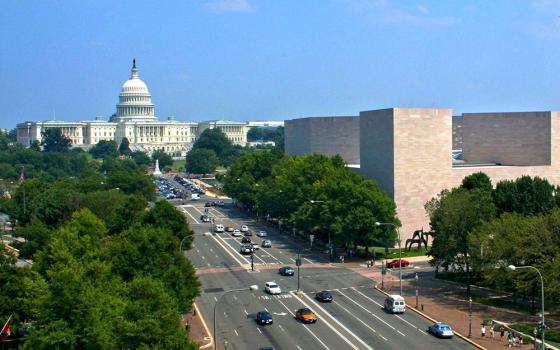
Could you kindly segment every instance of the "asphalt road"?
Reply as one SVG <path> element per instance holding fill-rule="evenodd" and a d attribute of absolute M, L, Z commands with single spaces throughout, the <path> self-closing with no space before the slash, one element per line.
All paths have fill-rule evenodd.
<path fill-rule="evenodd" d="M 263 346 L 271 346 L 275 349 L 328 349 L 332 350 L 349 349 L 471 349 L 471 346 L 457 338 L 449 339 L 438 339 L 427 333 L 428 321 L 409 311 L 402 315 L 387 314 L 382 308 L 385 296 L 373 289 L 372 281 L 348 269 L 330 264 L 322 257 L 292 242 L 290 235 L 280 234 L 252 220 L 242 216 L 228 204 L 224 207 L 213 207 L 208 210 L 217 223 L 238 228 L 244 223 L 253 231 L 266 230 L 272 243 L 272 248 L 260 248 L 255 255 L 255 273 L 250 270 L 250 258 L 239 253 L 241 237 L 235 238 L 227 233 L 205 235 L 210 229 L 210 223 L 202 223 L 199 219 L 204 210 L 204 202 L 214 200 L 203 196 L 200 201 L 190 201 L 181 207 L 195 233 L 193 248 L 186 253 L 197 269 L 202 285 L 202 292 L 197 303 L 212 331 L 214 306 L 226 290 L 248 288 L 243 291 L 225 294 L 217 305 L 217 340 L 220 348 L 224 350 L 224 341 L 228 343 L 227 349 L 258 349 Z M 297 293 L 297 277 L 284 277 L 278 274 L 278 268 L 288 265 L 295 268 L 295 258 L 299 251 L 303 264 L 300 271 L 300 293 Z M 318 323 L 305 326 L 293 317 L 294 310 L 302 307 L 308 307 L 318 314 Z M 266 310 L 273 314 L 274 324 L 267 326 L 258 326 L 255 321 L 256 312 Z M 282 289 L 282 294 L 273 296 L 263 293 L 264 284 L 268 281 L 275 281 Z M 314 299 L 315 292 L 329 289 L 334 297 L 333 303 L 320 303 Z M 257 284 L 260 290 L 253 292 L 249 291 L 248 286 Z M 260 244 L 261 238 L 252 235 L 252 241 Z"/>

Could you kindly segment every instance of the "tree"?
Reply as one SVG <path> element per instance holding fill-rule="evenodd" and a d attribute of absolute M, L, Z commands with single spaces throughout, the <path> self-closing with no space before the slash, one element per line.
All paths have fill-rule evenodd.
<path fill-rule="evenodd" d="M 41 131 L 42 140 L 41 144 L 45 152 L 65 152 L 69 150 L 72 144 L 70 139 L 63 135 L 60 128 L 48 128 Z"/>
<path fill-rule="evenodd" d="M 129 145 L 130 143 L 128 139 L 129 138 L 123 137 L 123 139 L 122 139 L 118 150 L 121 155 L 128 156 L 131 152 Z"/>
<path fill-rule="evenodd" d="M 433 263 L 437 266 L 441 265 L 445 267 L 455 264 L 465 271 L 468 280 L 467 293 L 470 297 L 470 286 L 471 270 L 469 236 L 478 226 L 495 217 L 496 209 L 492 200 L 491 193 L 479 189 L 471 190 L 466 190 L 462 188 L 456 188 L 450 191 L 444 190 L 437 197 L 426 203 L 425 207 L 430 219 L 430 224 L 434 233 L 433 243 L 429 253 L 433 258 Z"/>
<path fill-rule="evenodd" d="M 543 213 L 549 213 L 556 205 L 556 201 L 553 193 L 555 189 L 547 180 L 537 177 L 523 176 L 513 181 L 507 180 L 499 181 L 493 194 L 495 204 L 500 213 L 507 212 L 514 212 L 526 215 L 533 215 Z"/>
<path fill-rule="evenodd" d="M 119 155 L 116 142 L 113 140 L 100 140 L 96 145 L 91 148 L 89 152 L 95 158 L 101 159 L 107 157 L 114 158 Z"/>
<path fill-rule="evenodd" d="M 173 165 L 173 161 L 170 155 L 169 155 L 162 150 L 155 150 L 152 154 L 152 159 L 154 162 L 159 159 L 159 165 L 161 169 L 162 169 L 168 166 L 172 166 Z"/>
<path fill-rule="evenodd" d="M 209 149 L 214 151 L 216 156 L 222 161 L 232 153 L 233 146 L 231 142 L 223 132 L 218 128 L 209 129 L 204 130 L 196 141 L 193 146 L 193 150 L 198 149 Z"/>
<path fill-rule="evenodd" d="M 186 157 L 186 161 L 185 168 L 188 173 L 201 174 L 206 174 L 214 172 L 219 164 L 219 160 L 216 155 L 214 151 L 210 149 L 198 148 L 200 149 L 193 149 L 187 153 Z"/>
<path fill-rule="evenodd" d="M 478 172 L 467 176 L 463 178 L 461 187 L 468 190 L 476 189 L 480 189 L 486 191 L 492 191 L 492 184 L 490 179 L 484 172 Z"/>
<path fill-rule="evenodd" d="M 127 169 L 119 166 L 120 167 L 114 167 L 107 176 L 107 187 L 111 189 L 117 189 L 129 194 L 140 194 L 147 200 L 151 200 L 154 196 L 155 186 L 151 179 L 142 172 L 138 170 Z"/>
<path fill-rule="evenodd" d="M 37 140 L 35 140 L 31 143 L 30 148 L 31 150 L 39 152 L 41 151 L 41 145 L 39 141 Z"/>
<path fill-rule="evenodd" d="M 139 151 L 135 151 L 130 154 L 133 161 L 140 167 L 144 167 L 150 165 L 151 161 L 147 154 L 145 152 Z"/>
<path fill-rule="evenodd" d="M 177 237 L 177 239 L 181 240 L 187 237 L 182 247 L 186 250 L 190 250 L 193 238 L 193 232 L 190 228 L 185 216 L 174 207 L 166 201 L 158 201 L 151 210 L 144 214 L 141 220 L 144 224 L 154 226 L 152 227 L 167 229 Z"/>

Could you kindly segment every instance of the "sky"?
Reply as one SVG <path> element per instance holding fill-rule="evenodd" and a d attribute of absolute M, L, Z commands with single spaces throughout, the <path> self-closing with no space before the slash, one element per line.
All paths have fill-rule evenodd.
<path fill-rule="evenodd" d="M 432 0 L 241 0 L 119 1 L 107 0 L 53 1 L 10 0 L 0 2 L 0 127 L 13 128 L 18 122 L 45 120 L 91 120 L 98 116 L 108 117 L 114 113 L 122 83 L 129 78 L 132 59 L 136 58 L 141 79 L 148 84 L 159 119 L 175 116 L 178 120 L 195 121 L 214 119 L 247 120 L 282 120 L 313 116 L 358 115 L 359 111 L 392 107 L 429 107 L 452 108 L 455 115 L 467 112 L 560 110 L 560 1 L 554 0 Z"/>

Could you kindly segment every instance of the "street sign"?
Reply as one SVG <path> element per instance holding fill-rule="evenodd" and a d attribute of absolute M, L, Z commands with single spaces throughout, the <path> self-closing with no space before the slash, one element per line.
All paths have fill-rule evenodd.
<path fill-rule="evenodd" d="M 301 258 L 297 258 L 296 261 L 296 266 L 301 266 L 302 265 L 301 260 Z"/>

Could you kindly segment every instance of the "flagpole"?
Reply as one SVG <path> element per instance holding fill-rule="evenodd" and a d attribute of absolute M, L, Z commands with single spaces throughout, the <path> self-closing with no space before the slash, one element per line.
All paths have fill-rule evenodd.
<path fill-rule="evenodd" d="M 0 337 L 3 334 L 7 326 L 8 326 L 13 315 L 13 312 L 9 317 L 8 319 L 2 328 L 2 330 L 0 332 Z"/>

